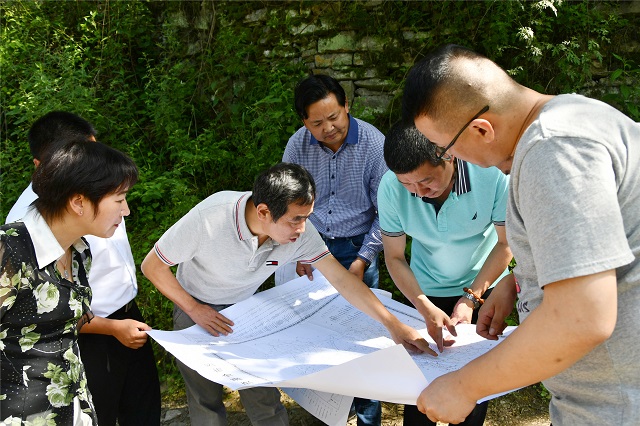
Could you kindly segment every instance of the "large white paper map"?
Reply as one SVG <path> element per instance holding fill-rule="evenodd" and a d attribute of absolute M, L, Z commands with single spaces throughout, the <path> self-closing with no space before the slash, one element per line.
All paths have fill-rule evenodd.
<path fill-rule="evenodd" d="M 236 390 L 248 387 L 269 386 L 300 389 L 284 389 L 302 406 L 328 424 L 344 424 L 351 401 L 346 395 L 406 404 L 415 404 L 417 397 L 429 382 L 441 375 L 457 369 L 496 346 L 500 341 L 490 341 L 477 336 L 474 325 L 458 325 L 456 343 L 437 356 L 409 354 L 402 346 L 394 343 L 383 326 L 348 303 L 326 280 L 319 272 L 315 270 L 313 282 L 303 277 L 253 296 L 222 311 L 234 324 L 233 333 L 227 336 L 214 337 L 197 325 L 181 331 L 148 331 L 149 335 L 182 362 L 206 378 Z M 424 320 L 416 310 L 379 294 L 380 301 L 401 321 L 415 328 L 435 347 L 424 327 Z M 505 336 L 512 331 L 513 327 L 505 331 Z"/>

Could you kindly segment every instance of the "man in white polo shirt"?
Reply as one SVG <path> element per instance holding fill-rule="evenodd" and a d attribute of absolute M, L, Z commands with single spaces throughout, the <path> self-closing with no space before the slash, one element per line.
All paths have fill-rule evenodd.
<path fill-rule="evenodd" d="M 144 320 L 135 302 L 137 291 L 136 270 L 123 219 L 113 236 L 106 239 L 93 236 L 85 236 L 90 246 L 92 261 L 89 278 L 92 294 L 91 308 L 95 318 L 82 327 L 78 342 L 98 420 L 101 426 L 135 426 L 156 426 L 160 423 L 161 407 L 160 385 L 151 344 L 145 331 L 150 329 Z M 35 167 L 67 141 L 76 137 L 86 138 L 87 142 L 95 142 L 96 131 L 90 123 L 75 114 L 63 111 L 53 111 L 36 120 L 27 135 Z M 20 221 L 37 196 L 29 184 L 10 211 L 5 223 Z"/>
<path fill-rule="evenodd" d="M 435 354 L 415 330 L 399 322 L 380 302 L 364 283 L 348 271 L 332 256 L 318 233 L 308 220 L 313 208 L 315 189 L 313 178 L 302 166 L 281 162 L 264 172 L 255 180 L 253 192 L 222 191 L 212 195 L 197 205 L 166 232 L 155 245 L 142 263 L 142 271 L 157 288 L 174 303 L 174 329 L 182 329 L 197 323 L 215 336 L 231 333 L 234 323 L 217 311 L 250 297 L 279 266 L 296 261 L 314 265 L 343 296 L 356 307 L 386 326 L 394 340 L 410 350 Z M 179 362 L 179 367 L 186 383 L 191 425 L 226 425 L 226 413 L 222 398 L 222 385 L 209 381 Z M 240 391 L 241 401 L 253 425 L 289 425 L 286 411 L 280 401 L 279 391 L 274 388 L 253 388 Z M 170 268 L 175 265 L 179 265 L 175 277 Z"/>

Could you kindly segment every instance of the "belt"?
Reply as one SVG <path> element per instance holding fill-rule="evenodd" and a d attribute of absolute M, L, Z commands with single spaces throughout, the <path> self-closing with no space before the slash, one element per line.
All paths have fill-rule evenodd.
<path fill-rule="evenodd" d="M 116 312 L 127 312 L 133 308 L 135 301 L 135 299 L 133 299 L 127 303 L 117 310 Z"/>
<path fill-rule="evenodd" d="M 323 240 L 342 241 L 347 241 L 352 239 L 358 236 L 359 235 L 347 237 L 335 237 L 327 236 L 323 234 L 320 234 L 320 235 Z"/>

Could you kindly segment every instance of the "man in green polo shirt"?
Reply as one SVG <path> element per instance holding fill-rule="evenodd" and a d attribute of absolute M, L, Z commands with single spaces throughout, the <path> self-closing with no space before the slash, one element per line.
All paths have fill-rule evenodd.
<path fill-rule="evenodd" d="M 384 147 L 384 158 L 390 170 L 383 176 L 378 191 L 379 213 L 386 265 L 393 281 L 424 318 L 429 334 L 436 342 L 440 351 L 454 342 L 451 337 L 443 337 L 444 326 L 455 337 L 455 324 L 475 322 L 479 301 L 495 283 L 507 274 L 512 255 L 506 240 L 505 222 L 508 193 L 508 177 L 495 168 L 484 169 L 448 155 L 438 155 L 434 146 L 414 126 L 398 123 L 388 132 Z M 405 406 L 404 425 L 435 425 L 414 406 Z M 482 425 L 486 414 L 487 402 L 478 405 L 462 425 Z M 405 259 L 406 235 L 412 236 L 410 266 Z M 464 292 L 466 286 L 472 293 Z"/>

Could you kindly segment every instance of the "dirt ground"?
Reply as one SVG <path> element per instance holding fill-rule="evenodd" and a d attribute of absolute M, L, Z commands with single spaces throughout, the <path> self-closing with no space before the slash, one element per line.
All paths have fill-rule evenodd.
<path fill-rule="evenodd" d="M 485 423 L 486 426 L 548 426 L 550 423 L 548 415 L 548 403 L 540 394 L 540 388 L 536 386 L 531 386 L 490 401 L 488 413 Z M 287 408 L 291 426 L 321 426 L 325 424 L 313 416 L 298 405 L 285 394 L 283 394 L 283 402 Z M 229 391 L 225 400 L 228 416 L 229 426 L 252 426 L 242 408 L 238 393 Z M 163 417 L 167 410 L 172 410 L 176 413 L 170 424 L 189 426 L 188 416 L 186 412 L 186 401 L 182 397 L 170 402 L 165 401 Z M 403 405 L 383 403 L 382 426 L 402 426 Z M 349 419 L 347 426 L 356 426 L 355 416 Z M 179 410 L 180 415 L 175 410 Z"/>

